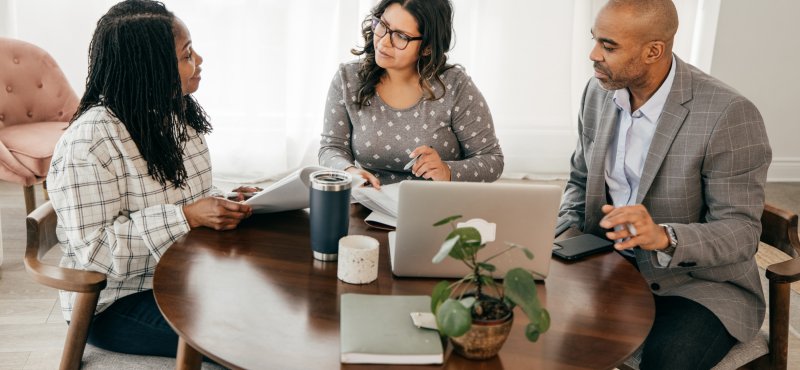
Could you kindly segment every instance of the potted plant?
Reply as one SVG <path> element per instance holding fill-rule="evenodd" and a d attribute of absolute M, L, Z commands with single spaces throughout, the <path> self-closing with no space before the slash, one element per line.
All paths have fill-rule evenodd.
<path fill-rule="evenodd" d="M 533 274 L 545 277 L 535 271 L 518 268 L 511 269 L 506 273 L 502 285 L 496 283 L 490 273 L 496 269 L 489 261 L 511 250 L 518 249 L 523 252 L 528 259 L 534 259 L 533 254 L 523 246 L 506 242 L 509 248 L 482 261 L 477 258 L 478 252 L 486 246 L 481 240 L 481 236 L 478 230 L 472 227 L 456 228 L 454 221 L 463 216 L 452 216 L 436 223 L 432 226 L 439 226 L 450 223 L 453 228 L 440 250 L 433 259 L 433 263 L 438 263 L 448 256 L 464 263 L 470 269 L 465 277 L 453 283 L 442 281 L 433 290 L 431 300 L 431 309 L 436 317 L 437 325 L 442 336 L 449 337 L 456 353 L 468 359 L 484 360 L 496 356 L 509 334 L 513 320 L 513 308 L 519 306 L 530 321 L 525 330 L 525 335 L 529 341 L 536 342 L 541 334 L 546 332 L 550 325 L 550 314 L 542 307 L 537 295 L 537 290 Z M 467 292 L 467 287 L 474 287 L 474 291 Z"/>

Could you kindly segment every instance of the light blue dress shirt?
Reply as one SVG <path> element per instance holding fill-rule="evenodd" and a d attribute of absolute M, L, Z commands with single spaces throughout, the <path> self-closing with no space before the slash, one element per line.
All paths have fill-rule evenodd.
<path fill-rule="evenodd" d="M 666 79 L 661 86 L 651 98 L 635 112 L 631 112 L 630 91 L 626 88 L 615 91 L 613 100 L 619 111 L 618 117 L 605 158 L 605 180 L 615 208 L 636 204 L 636 200 L 644 165 L 658 121 L 665 105 L 674 80 L 676 69 L 676 62 L 673 54 L 671 69 Z M 658 251 L 658 258 L 661 265 L 666 266 L 672 258 L 666 254 Z M 625 249 L 624 253 L 633 256 L 632 251 Z M 615 231 L 621 230 L 623 226 L 616 226 Z"/>

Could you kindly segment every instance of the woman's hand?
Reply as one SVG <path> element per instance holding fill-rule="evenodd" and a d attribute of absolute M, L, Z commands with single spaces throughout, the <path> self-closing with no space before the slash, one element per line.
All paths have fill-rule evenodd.
<path fill-rule="evenodd" d="M 450 181 L 451 177 L 450 167 L 442 161 L 436 150 L 428 146 L 420 146 L 413 151 L 410 155 L 410 159 L 419 155 L 423 155 L 414 165 L 412 168 L 412 172 L 415 176 L 422 177 L 426 179 L 432 179 L 435 181 Z"/>
<path fill-rule="evenodd" d="M 365 170 L 354 167 L 350 167 L 344 170 L 354 176 L 359 176 L 363 178 L 376 189 L 380 191 L 380 181 L 373 175 L 369 172 Z M 366 183 L 362 185 L 363 187 Z"/>
<path fill-rule="evenodd" d="M 242 219 L 249 217 L 252 213 L 250 206 L 215 197 L 206 197 L 183 207 L 183 212 L 191 229 L 202 226 L 218 230 L 230 230 L 235 228 Z"/>

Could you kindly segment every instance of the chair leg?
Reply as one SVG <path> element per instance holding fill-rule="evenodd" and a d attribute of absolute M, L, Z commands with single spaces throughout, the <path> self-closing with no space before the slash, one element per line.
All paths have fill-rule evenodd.
<path fill-rule="evenodd" d="M 32 186 L 27 186 L 23 187 L 26 207 L 26 216 L 35 210 L 36 207 L 35 192 L 33 184 Z"/>
<path fill-rule="evenodd" d="M 202 359 L 202 355 L 181 337 L 179 337 L 176 364 L 175 370 L 195 370 L 201 368 Z"/>
<path fill-rule="evenodd" d="M 49 195 L 47 189 L 47 185 L 45 180 L 42 184 L 44 197 L 45 200 L 48 201 L 50 200 Z"/>
<path fill-rule="evenodd" d="M 61 360 L 59 370 L 75 370 L 79 369 L 88 336 L 89 328 L 96 309 L 99 296 L 99 292 L 93 293 L 77 293 L 74 307 Z"/>
<path fill-rule="evenodd" d="M 774 370 L 786 370 L 788 366 L 788 350 L 789 328 L 790 298 L 790 284 L 770 281 L 769 286 L 769 305 L 770 309 L 769 324 L 769 341 L 771 364 L 770 368 Z"/>

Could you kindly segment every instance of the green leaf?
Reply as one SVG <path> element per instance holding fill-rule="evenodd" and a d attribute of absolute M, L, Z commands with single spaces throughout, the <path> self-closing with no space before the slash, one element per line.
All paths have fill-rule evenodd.
<path fill-rule="evenodd" d="M 523 269 L 518 268 L 507 271 L 503 284 L 505 291 L 506 297 L 520 307 L 530 320 L 530 322 L 538 328 L 542 319 L 542 309 L 541 304 L 537 296 L 537 290 L 535 281 L 532 275 Z"/>
<path fill-rule="evenodd" d="M 481 274 L 480 277 L 480 281 L 482 286 L 487 287 L 487 288 L 492 286 L 495 282 L 491 275 L 485 275 Z"/>
<path fill-rule="evenodd" d="M 478 262 L 478 266 L 486 270 L 487 271 L 492 272 L 496 271 L 496 267 L 494 265 L 486 263 Z"/>
<path fill-rule="evenodd" d="M 452 216 L 444 219 L 434 224 L 433 226 L 439 226 L 443 225 L 460 218 L 463 217 L 460 215 L 456 215 L 458 216 Z"/>
<path fill-rule="evenodd" d="M 544 333 L 548 331 L 551 323 L 550 318 L 549 312 L 545 309 L 542 309 L 541 314 L 541 320 L 539 321 L 538 330 L 540 333 Z"/>
<path fill-rule="evenodd" d="M 453 237 L 449 237 L 442 245 L 439 252 L 436 254 L 432 260 L 433 263 L 440 263 L 447 255 L 451 253 L 452 250 L 457 243 L 460 238 L 460 235 L 456 235 Z"/>
<path fill-rule="evenodd" d="M 510 310 L 513 310 L 514 306 L 515 308 L 516 306 L 517 305 L 506 296 L 504 296 L 503 299 L 504 303 L 508 306 Z"/>
<path fill-rule="evenodd" d="M 437 309 L 442 303 L 448 299 L 451 294 L 450 284 L 446 281 L 443 281 L 436 285 L 431 295 L 431 312 L 435 314 L 437 313 Z"/>
<path fill-rule="evenodd" d="M 534 324 L 528 324 L 526 327 L 525 331 L 525 335 L 530 342 L 535 342 L 539 339 L 540 333 L 537 328 Z"/>
<path fill-rule="evenodd" d="M 509 242 L 504 242 L 509 246 L 521 249 L 529 260 L 532 260 L 534 257 L 533 253 L 526 248 L 526 247 L 513 243 Z"/>
<path fill-rule="evenodd" d="M 470 310 L 476 301 L 476 298 L 474 297 L 468 297 L 459 301 L 466 309 Z"/>
<path fill-rule="evenodd" d="M 465 227 L 463 228 L 459 228 L 453 231 L 448 237 L 448 239 L 455 237 L 457 234 L 460 238 L 448 255 L 457 260 L 470 259 L 479 249 L 481 237 L 479 231 L 472 227 Z"/>
<path fill-rule="evenodd" d="M 437 316 L 437 324 L 440 329 L 441 334 L 451 337 L 459 337 L 465 334 L 470 328 L 472 323 L 472 319 L 470 311 L 466 309 L 463 305 L 456 300 L 452 299 L 448 299 L 440 306 Z"/>

